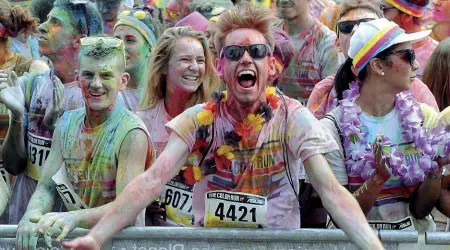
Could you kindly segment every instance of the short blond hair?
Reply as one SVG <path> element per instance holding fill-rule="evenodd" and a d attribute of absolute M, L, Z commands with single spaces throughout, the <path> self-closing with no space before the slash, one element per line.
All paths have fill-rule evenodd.
<path fill-rule="evenodd" d="M 186 37 L 198 40 L 202 45 L 205 56 L 205 74 L 202 82 L 198 89 L 191 97 L 187 103 L 185 109 L 205 102 L 211 98 L 212 92 L 218 90 L 220 87 L 220 79 L 217 74 L 208 47 L 207 39 L 202 32 L 192 30 L 190 27 L 174 27 L 166 30 L 159 39 L 155 48 L 153 49 L 150 64 L 149 80 L 139 108 L 141 110 L 151 109 L 156 106 L 157 102 L 165 97 L 166 85 L 166 76 L 162 73 L 168 65 L 171 56 L 176 42 L 181 38 Z"/>
<path fill-rule="evenodd" d="M 218 47 L 216 48 L 219 53 L 224 46 L 226 37 L 228 34 L 237 29 L 243 28 L 254 29 L 261 33 L 264 36 L 272 51 L 274 50 L 275 42 L 271 24 L 276 18 L 273 15 L 269 10 L 256 6 L 246 3 L 241 4 L 241 5 L 231 8 L 221 15 L 219 20 L 217 23 L 217 32 L 215 36 L 215 43 Z"/>

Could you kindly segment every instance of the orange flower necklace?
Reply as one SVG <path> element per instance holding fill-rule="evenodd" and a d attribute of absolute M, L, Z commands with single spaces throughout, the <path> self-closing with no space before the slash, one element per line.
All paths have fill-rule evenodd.
<path fill-rule="evenodd" d="M 186 184 L 193 185 L 197 182 L 202 180 L 204 175 L 213 174 L 217 170 L 229 169 L 231 165 L 231 160 L 235 158 L 233 146 L 238 146 L 241 142 L 247 145 L 247 140 L 253 132 L 261 130 L 264 123 L 269 121 L 273 115 L 273 110 L 277 109 L 279 98 L 276 94 L 276 89 L 273 87 L 268 87 L 265 91 L 267 102 L 262 104 L 257 114 L 249 114 L 243 122 L 239 122 L 234 126 L 235 130 L 225 133 L 225 144 L 216 149 L 212 158 L 205 160 L 203 165 L 203 159 L 208 151 L 210 146 L 207 141 L 210 126 L 213 126 L 214 118 L 214 114 L 218 114 L 220 102 L 227 102 L 227 91 L 213 93 L 213 100 L 208 101 L 204 106 L 202 111 L 197 114 L 198 124 L 199 128 L 196 133 L 196 140 L 192 152 L 189 156 L 186 165 L 182 168 L 183 172 L 182 175 Z M 202 159 L 198 165 L 194 164 L 199 157 Z"/>

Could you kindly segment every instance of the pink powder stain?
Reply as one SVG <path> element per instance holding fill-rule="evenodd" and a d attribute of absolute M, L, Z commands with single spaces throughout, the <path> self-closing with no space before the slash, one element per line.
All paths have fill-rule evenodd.
<path fill-rule="evenodd" d="M 243 45 L 247 45 L 251 44 L 251 39 L 250 38 L 246 36 L 244 39 L 245 40 L 243 40 L 238 44 Z"/>

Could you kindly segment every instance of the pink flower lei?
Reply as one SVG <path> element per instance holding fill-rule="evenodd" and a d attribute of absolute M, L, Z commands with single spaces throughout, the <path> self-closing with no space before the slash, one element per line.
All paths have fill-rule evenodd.
<path fill-rule="evenodd" d="M 382 142 L 383 154 L 390 169 L 392 176 L 398 177 L 407 184 L 422 182 L 425 177 L 425 173 L 431 171 L 435 172 L 440 168 L 435 160 L 439 157 L 446 157 L 450 151 L 450 137 L 441 126 L 437 128 L 430 134 L 429 129 L 422 126 L 424 119 L 419 103 L 416 102 L 410 90 L 396 94 L 395 107 L 399 112 L 403 134 L 406 141 L 412 141 L 415 147 L 420 149 L 421 156 L 417 162 L 413 161 L 406 163 L 403 161 L 404 155 L 396 150 L 396 147 L 392 148 L 391 152 L 386 152 L 385 148 L 392 145 L 388 137 L 382 136 Z M 372 143 L 367 141 L 367 137 L 368 133 L 362 133 L 360 129 L 360 121 L 359 116 L 362 112 L 361 108 L 354 103 L 360 95 L 359 91 L 360 83 L 354 80 L 350 85 L 350 89 L 343 92 L 343 100 L 339 101 L 339 106 L 342 114 L 340 118 L 341 130 L 344 137 L 344 149 L 346 154 L 345 163 L 347 167 L 347 172 L 352 175 L 360 175 L 363 180 L 367 180 L 375 171 L 376 167 Z"/>

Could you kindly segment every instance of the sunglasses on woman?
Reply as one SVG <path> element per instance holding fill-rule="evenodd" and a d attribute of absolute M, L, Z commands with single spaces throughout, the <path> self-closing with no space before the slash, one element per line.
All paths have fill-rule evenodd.
<path fill-rule="evenodd" d="M 407 54 L 405 55 L 407 56 L 403 57 L 411 66 L 415 66 L 414 65 L 416 58 L 414 49 L 406 49 L 404 50 L 399 50 L 388 53 L 391 54 Z"/>
<path fill-rule="evenodd" d="M 355 25 L 359 25 L 361 23 L 368 22 L 376 19 L 374 18 L 365 18 L 363 19 L 347 21 L 342 21 L 337 24 L 337 27 L 338 33 L 346 34 L 350 34 L 353 30 Z"/>
<path fill-rule="evenodd" d="M 244 54 L 246 50 L 250 56 L 254 59 L 256 60 L 260 60 L 264 58 L 269 54 L 271 53 L 271 50 L 268 44 L 254 44 L 252 45 L 244 46 L 236 45 L 232 45 L 224 47 L 222 49 L 220 53 L 220 57 L 221 59 L 225 57 L 226 58 L 231 61 L 239 61 L 242 57 Z"/>

